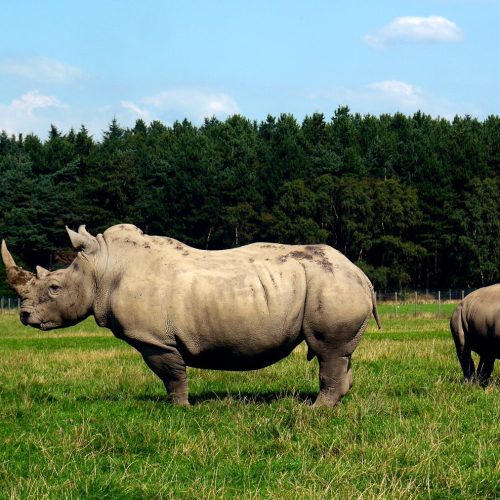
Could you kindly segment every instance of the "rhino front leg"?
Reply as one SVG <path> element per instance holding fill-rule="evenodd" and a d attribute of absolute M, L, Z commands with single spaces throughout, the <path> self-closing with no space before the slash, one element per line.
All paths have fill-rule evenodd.
<path fill-rule="evenodd" d="M 313 407 L 332 407 L 336 405 L 342 396 L 348 392 L 352 384 L 352 379 L 351 356 L 334 356 L 318 357 L 319 363 L 319 371 L 320 391 L 314 403 Z"/>
<path fill-rule="evenodd" d="M 188 398 L 188 388 L 185 363 L 179 352 L 175 349 L 164 349 L 149 345 L 143 347 L 140 351 L 147 365 L 163 382 L 170 398 L 174 404 L 183 405 L 189 405 Z"/>
<path fill-rule="evenodd" d="M 494 367 L 495 357 L 484 355 L 480 356 L 480 360 L 477 371 L 477 379 L 480 385 L 484 387 L 488 385 L 490 377 Z"/>

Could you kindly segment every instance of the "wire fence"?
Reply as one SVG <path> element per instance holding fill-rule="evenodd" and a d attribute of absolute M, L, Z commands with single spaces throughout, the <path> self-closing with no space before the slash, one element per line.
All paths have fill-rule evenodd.
<path fill-rule="evenodd" d="M 0 312 L 3 313 L 11 311 L 16 311 L 20 309 L 21 302 L 19 298 L 17 297 L 2 297 L 4 296 L 0 297 Z"/>
<path fill-rule="evenodd" d="M 376 292 L 379 314 L 383 315 L 400 316 L 408 315 L 419 316 L 427 316 L 432 315 L 443 316 L 451 314 L 457 303 L 467 296 L 473 289 L 447 289 L 443 290 L 421 290 L 390 292 Z M 2 296 L 0 299 L 0 314 L 17 312 L 20 308 L 21 303 L 19 297 L 7 296 Z"/>
<path fill-rule="evenodd" d="M 444 290 L 420 290 L 393 292 L 376 292 L 379 313 L 383 315 L 402 316 L 449 316 L 452 312 L 458 303 L 475 289 L 453 289 L 449 288 Z"/>

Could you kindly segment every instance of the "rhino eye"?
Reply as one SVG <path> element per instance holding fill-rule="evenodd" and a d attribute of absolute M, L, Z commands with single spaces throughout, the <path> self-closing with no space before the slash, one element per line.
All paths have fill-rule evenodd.
<path fill-rule="evenodd" d="M 53 284 L 49 286 L 49 291 L 53 293 L 56 293 L 60 291 L 61 288 L 62 287 L 56 284 Z"/>

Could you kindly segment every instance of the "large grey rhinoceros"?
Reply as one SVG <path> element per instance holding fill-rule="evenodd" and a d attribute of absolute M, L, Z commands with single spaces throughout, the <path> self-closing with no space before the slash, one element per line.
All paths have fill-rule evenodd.
<path fill-rule="evenodd" d="M 133 225 L 119 224 L 94 237 L 81 225 L 77 233 L 67 228 L 73 247 L 80 251 L 68 269 L 50 272 L 38 266 L 34 275 L 17 267 L 3 241 L 2 254 L 9 283 L 22 299 L 20 318 L 23 323 L 44 330 L 72 325 L 93 314 L 99 326 L 106 327 L 139 351 L 150 368 L 163 382 L 173 403 L 188 404 L 186 366 L 226 370 L 250 370 L 268 366 L 287 356 L 303 339 L 307 343 L 309 360 L 315 357 L 319 360 L 320 391 L 315 401 L 315 406 L 334 406 L 352 385 L 351 357 L 372 314 L 380 328 L 373 288 L 365 274 L 342 254 L 327 245 L 294 246 L 266 243 L 256 243 L 234 249 L 215 251 L 197 250 L 168 237 L 149 236 Z"/>
<path fill-rule="evenodd" d="M 471 381 L 476 378 L 481 385 L 487 385 L 494 366 L 495 359 L 500 358 L 500 284 L 495 284 L 477 290 L 468 295 L 457 307 L 450 320 L 450 326 L 456 348 L 457 355 L 463 371 L 465 381 Z M 480 360 L 476 376 L 474 364 L 471 356 L 471 350 L 480 355 Z"/>

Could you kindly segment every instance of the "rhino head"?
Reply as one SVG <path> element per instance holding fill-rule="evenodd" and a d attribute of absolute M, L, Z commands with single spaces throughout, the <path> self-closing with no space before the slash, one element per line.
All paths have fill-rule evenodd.
<path fill-rule="evenodd" d="M 77 256 L 69 267 L 51 272 L 40 266 L 36 267 L 36 273 L 29 272 L 16 265 L 15 261 L 7 248 L 6 242 L 2 241 L 1 252 L 7 275 L 7 280 L 10 286 L 21 298 L 20 320 L 23 324 L 46 330 L 72 325 L 84 319 L 92 313 L 95 284 L 95 278 L 92 268 L 93 258 L 99 249 L 98 241 L 85 230 L 85 226 L 80 226 L 78 233 L 66 228 L 74 249 L 80 250 Z"/>

